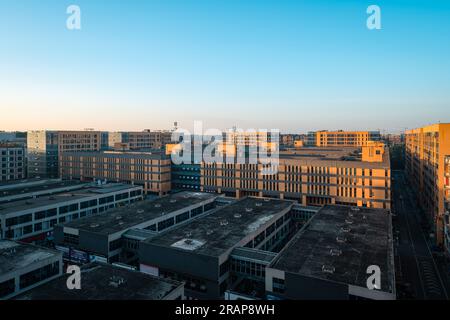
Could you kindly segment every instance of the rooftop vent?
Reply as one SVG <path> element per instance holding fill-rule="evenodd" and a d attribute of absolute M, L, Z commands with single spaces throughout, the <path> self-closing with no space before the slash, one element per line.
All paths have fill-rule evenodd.
<path fill-rule="evenodd" d="M 348 224 L 353 224 L 353 221 L 349 219 L 347 219 L 344 221 Z"/>
<path fill-rule="evenodd" d="M 224 226 L 228 225 L 228 221 L 226 220 L 222 220 L 221 222 L 220 220 L 220 225 L 223 226 Z"/>
<path fill-rule="evenodd" d="M 117 220 L 121 220 L 122 218 L 123 217 L 119 215 L 114 218 Z"/>
<path fill-rule="evenodd" d="M 254 205 L 257 207 L 261 207 L 262 205 L 262 203 L 260 202 L 258 202 Z"/>
<path fill-rule="evenodd" d="M 322 267 L 322 271 L 325 273 L 333 274 L 335 271 L 335 267 L 328 265 L 323 265 Z"/>
<path fill-rule="evenodd" d="M 345 243 L 347 241 L 345 237 L 339 236 L 337 236 L 336 239 L 337 242 L 340 243 Z"/>
<path fill-rule="evenodd" d="M 349 233 L 351 230 L 351 228 L 346 226 L 341 228 L 341 232 L 345 233 Z"/>
<path fill-rule="evenodd" d="M 143 214 L 144 212 L 144 210 L 142 209 L 138 209 L 137 212 L 139 214 Z"/>
<path fill-rule="evenodd" d="M 233 215 L 235 216 L 233 217 L 237 218 L 241 218 L 243 216 L 241 214 L 237 213 Z"/>
<path fill-rule="evenodd" d="M 210 229 L 205 232 L 207 233 L 205 234 L 210 235 L 214 233 L 214 231 Z"/>
<path fill-rule="evenodd" d="M 334 256 L 339 256 L 343 253 L 342 252 L 340 249 L 331 249 L 330 252 L 331 255 Z"/>
<path fill-rule="evenodd" d="M 264 199 L 265 202 L 269 202 L 271 200 L 267 198 Z"/>
<path fill-rule="evenodd" d="M 161 206 L 162 205 L 158 203 L 153 206 L 156 208 L 160 208 Z"/>
<path fill-rule="evenodd" d="M 170 203 L 175 203 L 178 201 L 176 199 L 172 199 L 171 198 Z"/>
<path fill-rule="evenodd" d="M 253 208 L 246 208 L 245 211 L 248 212 L 252 212 L 253 210 Z"/>
<path fill-rule="evenodd" d="M 124 278 L 116 276 L 112 276 L 110 279 L 109 285 L 115 288 L 117 288 L 124 284 L 126 282 Z"/>
<path fill-rule="evenodd" d="M 92 228 L 96 228 L 100 226 L 98 223 L 94 223 L 89 226 Z"/>

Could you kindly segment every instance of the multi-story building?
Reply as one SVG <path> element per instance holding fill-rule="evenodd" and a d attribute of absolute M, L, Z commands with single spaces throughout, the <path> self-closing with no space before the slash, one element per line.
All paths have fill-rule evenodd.
<path fill-rule="evenodd" d="M 361 147 L 367 144 L 368 141 L 381 141 L 380 131 L 341 131 L 343 130 L 335 131 L 330 131 L 322 130 L 324 131 L 310 132 L 308 133 L 307 144 L 312 146 L 323 147 Z"/>
<path fill-rule="evenodd" d="M 94 260 L 98 260 L 111 263 L 120 262 L 131 264 L 136 262 L 136 253 L 139 248 L 141 241 L 194 219 L 203 215 L 215 208 L 217 195 L 205 193 L 182 192 L 159 198 L 153 201 L 142 201 L 127 207 L 118 208 L 107 213 L 89 217 L 56 226 L 54 234 L 56 247 L 64 253 L 64 259 L 72 262 L 85 263 Z"/>
<path fill-rule="evenodd" d="M 68 288 L 67 283 L 68 275 L 63 275 L 40 286 L 30 290 L 16 297 L 17 300 L 75 300 L 79 301 L 86 300 L 90 301 L 95 300 L 182 300 L 184 296 L 184 287 L 183 283 L 167 279 L 151 276 L 147 274 L 117 266 L 95 262 L 81 267 L 81 277 L 82 281 L 81 288 L 76 290 Z"/>
<path fill-rule="evenodd" d="M 445 237 L 445 246 L 449 255 L 450 255 L 450 156 L 445 157 L 444 181 L 444 199 L 445 205 L 444 203 L 445 215 L 444 231 Z"/>
<path fill-rule="evenodd" d="M 156 275 L 185 282 L 185 295 L 190 299 L 216 299 L 223 298 L 226 291 L 241 281 L 244 276 L 264 283 L 265 268 L 275 255 L 285 244 L 296 230 L 293 215 L 294 202 L 285 200 L 253 198 L 247 197 L 217 209 L 213 212 L 179 227 L 143 241 L 139 247 L 140 271 Z"/>
<path fill-rule="evenodd" d="M 351 299 L 396 300 L 394 257 L 391 216 L 387 210 L 328 205 L 320 209 L 266 268 L 265 277 L 267 297 L 271 299 L 310 300 L 346 300 Z M 379 273 L 379 283 L 370 281 L 369 277 L 374 273 L 376 269 Z M 376 286 L 368 288 L 368 283 Z"/>
<path fill-rule="evenodd" d="M 120 182 L 143 186 L 145 194 L 152 194 L 163 195 L 168 193 L 171 189 L 171 159 L 162 152 L 116 151 L 106 151 L 104 152 L 66 152 L 61 155 L 61 179 L 76 179 L 84 181 L 101 180 Z"/>
<path fill-rule="evenodd" d="M 43 185 L 39 187 L 45 189 L 47 193 L 36 197 L 36 191 L 28 194 L 34 194 L 32 198 L 27 197 L 0 203 L 0 238 L 29 242 L 44 243 L 48 240 L 52 240 L 53 227 L 57 224 L 100 213 L 117 206 L 126 205 L 138 200 L 141 200 L 143 196 L 142 187 L 119 184 L 91 185 L 79 184 L 75 185 L 59 186 Z M 61 193 L 60 189 L 67 190 Z"/>
<path fill-rule="evenodd" d="M 29 180 L 25 180 L 17 181 L 2 185 L 0 185 L 0 204 L 3 203 L 26 199 L 30 199 L 46 195 L 50 195 L 58 193 L 68 192 L 82 188 L 89 184 L 85 182 L 73 181 L 62 181 L 58 179 L 40 180 L 42 179 L 31 179 Z"/>
<path fill-rule="evenodd" d="M 26 178 L 26 163 L 25 148 L 16 144 L 10 143 L 0 143 L 0 183 L 23 179 Z"/>
<path fill-rule="evenodd" d="M 63 267 L 62 258 L 62 254 L 58 251 L 27 244 L 6 240 L 0 240 L 0 300 L 9 299 L 54 279 L 61 275 Z"/>
<path fill-rule="evenodd" d="M 355 148 L 303 148 L 293 151 L 280 152 L 277 172 L 273 174 L 263 174 L 264 163 L 253 164 L 232 162 L 214 163 L 201 162 L 201 190 L 205 192 L 216 192 L 239 198 L 247 195 L 295 200 L 299 201 L 303 205 L 311 205 L 340 204 L 367 207 L 390 209 L 391 205 L 391 176 L 389 150 L 379 143 L 371 143 L 361 149 Z"/>
<path fill-rule="evenodd" d="M 117 144 L 127 144 L 130 150 L 149 149 L 160 149 L 166 145 L 166 144 L 171 143 L 172 132 L 168 131 L 157 131 L 145 130 L 141 132 L 110 132 L 109 134 L 108 143 L 110 148 L 114 148 Z"/>
<path fill-rule="evenodd" d="M 104 133 L 97 131 L 92 131 L 88 130 L 82 131 L 30 131 L 27 133 L 28 163 L 28 176 L 42 178 L 58 178 L 60 174 L 59 169 L 60 155 L 66 152 L 100 151 L 104 143 Z"/>
<path fill-rule="evenodd" d="M 12 143 L 17 144 L 21 146 L 26 147 L 27 137 L 26 139 L 27 135 L 26 132 L 10 132 L 0 131 L 0 144 L 3 143 Z"/>
<path fill-rule="evenodd" d="M 437 244 L 440 245 L 444 244 L 445 186 L 445 158 L 450 155 L 450 124 L 436 124 L 416 129 L 410 130 L 405 132 L 406 138 L 405 172 L 412 186 L 415 190 L 417 195 L 418 203 L 426 213 L 430 221 L 435 228 Z"/>

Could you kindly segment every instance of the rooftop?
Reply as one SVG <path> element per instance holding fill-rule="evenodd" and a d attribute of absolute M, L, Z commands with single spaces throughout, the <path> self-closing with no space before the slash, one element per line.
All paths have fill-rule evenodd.
<path fill-rule="evenodd" d="M 29 291 L 17 297 L 16 299 L 23 300 L 160 300 L 181 286 L 181 283 L 171 280 L 159 278 L 146 274 L 137 271 L 133 271 L 107 264 L 94 263 L 84 266 L 81 270 L 82 285 L 80 290 L 69 290 L 66 285 L 67 277 L 64 275 L 56 279 Z"/>
<path fill-rule="evenodd" d="M 217 197 L 218 196 L 210 193 L 190 192 L 181 192 L 173 194 L 151 201 L 143 201 L 132 204 L 128 206 L 110 210 L 106 213 L 93 216 L 86 217 L 64 224 L 65 227 L 92 232 L 104 234 L 111 234 L 131 228 L 139 224 L 185 208 Z"/>
<path fill-rule="evenodd" d="M 33 198 L 17 200 L 8 202 L 0 203 L 0 215 L 4 215 L 15 212 L 38 208 L 51 205 L 53 206 L 70 201 L 80 200 L 80 199 L 93 197 L 95 195 L 106 194 L 123 190 L 124 191 L 133 188 L 139 188 L 138 186 L 116 183 L 97 186 L 93 185 L 90 186 L 86 185 L 80 189 L 73 190 L 73 191 L 48 195 Z"/>
<path fill-rule="evenodd" d="M 381 277 L 381 291 L 392 292 L 395 285 L 393 282 L 394 276 L 391 217 L 387 211 L 382 209 L 362 208 L 344 206 L 328 205 L 322 208 L 295 236 L 287 246 L 283 249 L 275 260 L 269 267 L 291 273 L 362 287 L 366 287 L 367 273 L 367 268 L 372 265 L 378 265 L 385 276 Z"/>
<path fill-rule="evenodd" d="M 68 189 L 80 188 L 88 184 L 86 182 L 82 182 L 74 180 L 70 180 L 64 181 L 57 179 L 44 180 L 38 179 L 31 179 L 29 180 L 23 180 L 0 184 L 0 201 L 7 201 L 7 199 L 18 197 L 31 197 L 37 193 L 46 193 L 48 194 L 52 193 L 61 192 L 61 190 Z"/>
<path fill-rule="evenodd" d="M 122 158 L 145 159 L 169 159 L 169 157 L 159 150 L 151 149 L 143 150 L 128 150 L 124 151 L 114 150 L 106 151 L 102 151 L 70 152 L 65 152 L 63 156 L 76 156 L 80 157 L 91 156 L 101 156 L 107 158 L 118 158 L 116 157 Z"/>
<path fill-rule="evenodd" d="M 0 275 L 2 275 L 28 266 L 33 263 L 45 260 L 52 257 L 56 257 L 62 255 L 57 251 L 32 245 L 6 240 L 0 240 Z"/>
<path fill-rule="evenodd" d="M 202 254 L 210 256 L 219 256 L 226 251 L 231 249 L 250 234 L 255 232 L 264 225 L 276 219 L 276 215 L 284 210 L 288 210 L 294 205 L 293 201 L 247 197 L 221 208 L 214 212 L 200 219 L 195 220 L 182 227 L 170 231 L 145 241 L 151 245 L 169 247 L 181 250 L 195 251 L 196 254 Z"/>

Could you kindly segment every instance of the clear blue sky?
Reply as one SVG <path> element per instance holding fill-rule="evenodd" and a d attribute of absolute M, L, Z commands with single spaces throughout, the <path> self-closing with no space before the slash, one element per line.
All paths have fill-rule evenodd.
<path fill-rule="evenodd" d="M 383 129 L 396 131 L 440 121 L 450 123 L 450 0 L 372 0 L 311 0 L 307 1 L 265 0 L 57 0 L 0 0 L 0 130 L 53 129 L 80 129 L 90 127 L 105 130 L 140 130 L 146 128 L 170 128 L 176 119 L 182 127 L 190 129 L 194 120 L 203 120 L 205 127 L 225 129 L 235 125 L 244 128 L 278 128 L 285 132 L 299 132 L 318 129 Z M 372 32 L 366 28 L 366 7 L 371 4 L 380 5 L 382 12 L 382 30 Z M 66 8 L 71 4 L 79 5 L 82 12 L 82 31 L 66 30 Z"/>

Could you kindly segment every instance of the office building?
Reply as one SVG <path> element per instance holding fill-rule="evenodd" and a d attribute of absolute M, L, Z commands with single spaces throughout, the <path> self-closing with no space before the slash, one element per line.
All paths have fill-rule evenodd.
<path fill-rule="evenodd" d="M 66 260 L 78 263 L 87 263 L 92 261 L 136 263 L 136 254 L 141 242 L 147 238 L 191 220 L 212 210 L 215 206 L 216 195 L 190 192 L 180 192 L 150 201 L 143 201 L 102 214 L 55 226 L 54 239 L 57 248 L 63 252 Z"/>
<path fill-rule="evenodd" d="M 236 161 L 229 163 L 211 163 L 201 162 L 201 191 L 222 193 L 232 197 L 254 196 L 296 200 L 306 206 L 315 205 L 338 204 L 390 209 L 391 205 L 391 176 L 389 150 L 379 143 L 372 143 L 362 148 L 352 148 L 320 147 L 302 148 L 279 153 L 279 162 L 276 174 L 263 174 L 262 168 L 266 167 L 262 163 L 252 164 L 248 163 L 240 164 Z"/>
<path fill-rule="evenodd" d="M 142 199 L 142 188 L 138 186 L 133 186 L 121 184 L 115 184 L 95 185 L 88 186 L 81 184 L 75 189 L 76 184 L 71 184 L 64 186 L 65 181 L 62 186 L 42 185 L 38 187 L 46 190 L 45 194 L 31 198 L 23 196 L 19 199 L 7 201 L 0 204 L 0 234 L 1 238 L 31 242 L 44 243 L 49 240 L 52 240 L 53 228 L 56 224 L 74 220 L 83 217 L 103 212 L 116 206 L 123 205 Z M 69 192 L 58 193 L 61 189 L 70 190 Z M 50 194 L 49 187 L 55 192 Z M 30 194 L 37 194 L 29 190 Z"/>
<path fill-rule="evenodd" d="M 0 184 L 4 184 L 3 183 L 26 178 L 26 164 L 25 147 L 12 143 L 0 143 Z"/>
<path fill-rule="evenodd" d="M 224 297 L 225 291 L 233 287 L 244 277 L 252 278 L 264 282 L 264 270 L 277 251 L 282 248 L 289 238 L 296 230 L 296 224 L 293 218 L 292 210 L 295 203 L 293 201 L 255 198 L 248 197 L 234 202 L 217 209 L 213 212 L 179 227 L 140 242 L 139 253 L 140 270 L 156 276 L 160 276 L 186 282 L 185 294 L 188 299 L 219 299 Z"/>
<path fill-rule="evenodd" d="M 331 131 L 321 130 L 323 131 L 309 132 L 307 139 L 307 144 L 311 146 L 322 147 L 361 147 L 367 144 L 368 141 L 381 141 L 381 136 L 379 131 L 341 131 L 343 130 L 335 131 Z"/>
<path fill-rule="evenodd" d="M 63 181 L 59 179 L 29 179 L 25 180 L 15 181 L 5 184 L 0 185 L 0 204 L 2 203 L 25 199 L 30 199 L 46 195 L 50 195 L 58 193 L 69 192 L 73 190 L 77 190 L 89 184 L 85 182 L 73 181 Z"/>
<path fill-rule="evenodd" d="M 360 299 L 383 300 L 396 300 L 391 216 L 388 211 L 380 209 L 359 208 L 346 206 L 327 205 L 320 210 L 312 218 L 295 236 L 291 241 L 277 256 L 265 270 L 267 298 L 272 299 L 307 300 L 347 300 Z M 379 283 L 369 278 L 376 268 L 379 273 Z M 373 286 L 368 287 L 368 283 L 375 286 L 380 285 L 375 290 Z"/>
<path fill-rule="evenodd" d="M 62 255 L 57 251 L 28 244 L 25 244 L 7 240 L 0 240 L 0 300 L 4 300 L 9 299 L 54 279 L 62 274 Z"/>
<path fill-rule="evenodd" d="M 81 288 L 78 290 L 70 290 L 67 286 L 66 282 L 69 275 L 63 275 L 49 282 L 16 297 L 17 300 L 108 300 L 182 300 L 184 295 L 183 284 L 178 282 L 151 276 L 137 271 L 129 270 L 119 267 L 107 264 L 97 263 L 92 263 L 81 267 Z"/>
<path fill-rule="evenodd" d="M 28 163 L 28 177 L 33 178 L 58 178 L 60 174 L 59 169 L 59 162 L 61 154 L 65 152 L 97 151 L 101 150 L 103 133 L 98 131 L 92 131 L 88 130 L 82 131 L 30 131 L 27 133 Z"/>
<path fill-rule="evenodd" d="M 418 203 L 425 212 L 430 222 L 435 228 L 436 240 L 438 245 L 443 245 L 444 241 L 445 187 L 445 158 L 450 155 L 450 124 L 436 124 L 412 130 L 406 131 L 406 144 L 405 173 L 411 185 L 416 193 Z"/>
<path fill-rule="evenodd" d="M 444 201 L 445 203 L 444 208 L 445 212 L 444 229 L 445 247 L 447 251 L 447 252 L 450 256 L 450 156 L 445 157 L 444 181 Z"/>
<path fill-rule="evenodd" d="M 61 178 L 68 180 L 74 179 L 85 181 L 102 180 L 127 183 L 142 186 L 146 194 L 165 195 L 171 190 L 171 160 L 162 152 L 118 151 L 107 151 L 103 152 L 67 152 L 61 155 Z"/>
<path fill-rule="evenodd" d="M 171 131 L 156 131 L 147 130 L 140 132 L 109 132 L 108 144 L 110 148 L 114 148 L 119 144 L 126 144 L 130 150 L 151 149 L 159 149 L 163 148 L 166 144 L 171 143 L 172 133 Z"/>

